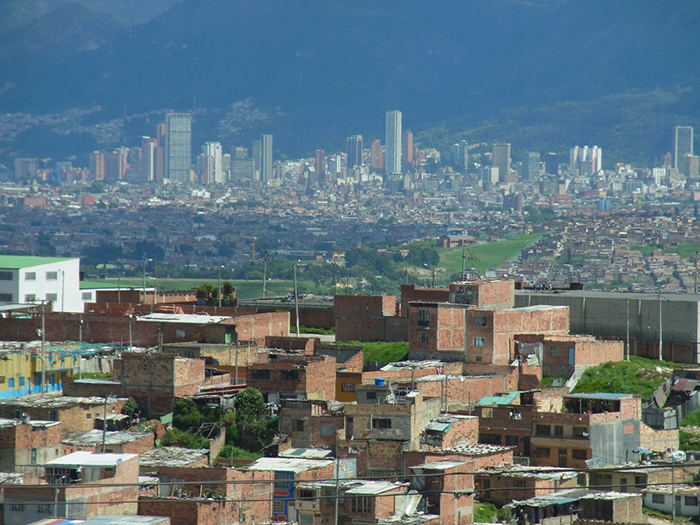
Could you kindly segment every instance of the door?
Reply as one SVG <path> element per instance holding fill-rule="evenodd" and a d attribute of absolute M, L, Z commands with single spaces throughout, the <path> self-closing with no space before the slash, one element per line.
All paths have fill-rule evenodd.
<path fill-rule="evenodd" d="M 530 438 L 528 437 L 524 437 L 523 442 L 523 455 L 526 456 L 530 456 Z"/>
<path fill-rule="evenodd" d="M 567 467 L 567 449 L 565 448 L 560 448 L 558 454 L 558 466 L 561 467 Z"/>

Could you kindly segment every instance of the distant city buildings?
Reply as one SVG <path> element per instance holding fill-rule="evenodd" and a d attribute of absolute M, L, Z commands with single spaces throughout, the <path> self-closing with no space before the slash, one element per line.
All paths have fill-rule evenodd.
<path fill-rule="evenodd" d="M 184 113 L 168 113 L 165 117 L 165 145 L 164 149 L 165 163 L 164 178 L 173 182 L 185 183 L 190 181 L 191 157 L 191 115 Z"/>
<path fill-rule="evenodd" d="M 385 164 L 385 151 L 381 144 L 381 140 L 377 139 L 372 142 L 371 149 L 371 167 L 378 169 L 383 169 Z"/>
<path fill-rule="evenodd" d="M 352 170 L 354 167 L 363 165 L 362 164 L 363 139 L 361 135 L 354 135 L 347 138 L 347 146 L 346 150 L 347 156 L 347 167 L 348 171 Z"/>
<path fill-rule="evenodd" d="M 570 173 L 573 177 L 578 174 L 584 176 L 598 173 L 602 168 L 602 149 L 597 146 L 581 146 L 583 147 L 575 146 L 570 149 L 569 168 Z"/>
<path fill-rule="evenodd" d="M 677 126 L 673 128 L 673 167 L 679 170 L 683 168 L 684 157 L 687 155 L 693 155 L 693 126 Z"/>
<path fill-rule="evenodd" d="M 511 145 L 508 143 L 498 143 L 493 145 L 492 150 L 492 166 L 498 168 L 499 172 L 498 176 L 500 182 L 507 182 L 509 175 L 510 177 L 511 159 L 510 155 L 511 149 Z"/>
<path fill-rule="evenodd" d="M 400 111 L 395 110 L 386 112 L 386 140 L 385 173 L 387 180 L 392 175 L 401 173 L 402 120 L 402 115 Z"/>
<path fill-rule="evenodd" d="M 540 173 L 540 167 L 541 161 L 539 152 L 526 152 L 523 157 L 521 178 L 528 181 L 534 181 L 538 180 Z"/>
<path fill-rule="evenodd" d="M 272 180 L 273 176 L 273 134 L 262 134 L 261 148 L 260 179 L 265 182 Z"/>
<path fill-rule="evenodd" d="M 467 141 L 464 140 L 452 145 L 450 154 L 452 167 L 456 171 L 463 174 L 467 173 L 469 161 L 469 149 Z"/>

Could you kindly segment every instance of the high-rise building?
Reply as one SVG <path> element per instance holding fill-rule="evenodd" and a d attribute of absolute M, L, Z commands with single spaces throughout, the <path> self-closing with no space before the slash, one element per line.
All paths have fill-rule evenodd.
<path fill-rule="evenodd" d="M 154 180 L 157 182 L 162 182 L 164 177 L 164 147 L 159 145 L 155 148 L 154 155 Z"/>
<path fill-rule="evenodd" d="M 325 150 L 316 150 L 315 155 L 315 160 L 314 164 L 317 180 L 319 183 L 323 183 L 326 181 L 325 174 L 326 176 L 325 159 Z"/>
<path fill-rule="evenodd" d="M 156 134 L 157 146 L 165 147 L 164 146 L 165 137 L 166 133 L 166 128 L 165 123 L 160 123 L 156 124 Z"/>
<path fill-rule="evenodd" d="M 558 175 L 559 169 L 558 154 L 551 152 L 549 152 L 544 154 L 544 170 L 546 174 L 551 175 Z"/>
<path fill-rule="evenodd" d="M 105 178 L 105 153 L 101 151 L 95 151 L 89 154 L 89 168 L 92 178 L 97 181 L 103 181 Z"/>
<path fill-rule="evenodd" d="M 142 137 L 141 154 L 139 172 L 139 178 L 143 181 L 153 181 L 155 177 L 155 152 L 157 144 L 157 139 L 146 137 Z"/>
<path fill-rule="evenodd" d="M 404 165 L 408 166 L 412 165 L 413 161 L 413 136 L 411 131 L 409 130 L 402 133 L 402 161 Z"/>
<path fill-rule="evenodd" d="M 699 176 L 700 166 L 700 158 L 695 155 L 686 154 L 684 157 L 684 162 L 683 171 L 684 175 L 688 178 L 692 178 L 697 179 L 700 175 Z"/>
<path fill-rule="evenodd" d="M 468 170 L 469 158 L 469 152 L 468 141 L 463 140 L 458 143 L 453 144 L 450 151 L 450 159 L 452 167 L 455 171 L 466 174 Z"/>
<path fill-rule="evenodd" d="M 273 134 L 262 134 L 261 153 L 261 165 L 260 172 L 262 181 L 268 181 L 273 179 Z"/>
<path fill-rule="evenodd" d="M 676 126 L 674 129 L 673 152 L 673 168 L 681 170 L 683 167 L 684 158 L 686 154 L 693 155 L 693 126 Z"/>
<path fill-rule="evenodd" d="M 387 180 L 390 175 L 401 173 L 401 150 L 402 128 L 402 115 L 400 111 L 395 110 L 386 112 L 386 136 L 385 173 Z"/>
<path fill-rule="evenodd" d="M 569 168 L 569 173 L 573 176 L 580 174 L 581 162 L 589 162 L 591 163 L 586 165 L 586 174 L 592 171 L 592 175 L 598 173 L 602 168 L 602 149 L 597 146 L 587 147 L 589 146 L 575 146 L 570 149 Z"/>
<path fill-rule="evenodd" d="M 522 176 L 524 180 L 533 181 L 538 180 L 540 172 L 540 152 L 526 152 L 523 158 L 522 165 Z"/>
<path fill-rule="evenodd" d="M 363 139 L 361 135 L 354 135 L 347 138 L 347 167 L 348 171 L 353 169 L 354 167 L 361 166 L 362 164 Z"/>
<path fill-rule="evenodd" d="M 174 182 L 178 182 L 185 183 L 190 181 L 191 157 L 191 115 L 183 113 L 168 113 L 165 117 L 165 125 L 166 129 L 164 153 L 164 178 Z"/>
<path fill-rule="evenodd" d="M 222 166 L 222 148 L 220 142 L 206 142 L 202 148 L 202 154 L 211 157 L 213 163 L 211 167 L 211 176 L 208 181 L 209 184 L 215 183 L 220 184 L 226 183 Z"/>
<path fill-rule="evenodd" d="M 262 139 L 255 139 L 252 144 L 252 157 L 254 169 L 254 173 L 253 180 L 261 180 L 262 151 Z"/>
<path fill-rule="evenodd" d="M 213 156 L 204 153 L 196 156 L 196 174 L 198 182 L 203 185 L 211 184 L 215 182 L 214 177 L 214 172 L 215 162 Z"/>
<path fill-rule="evenodd" d="M 510 174 L 511 159 L 510 156 L 511 145 L 508 143 L 498 143 L 493 145 L 492 150 L 492 166 L 499 168 L 499 178 L 500 182 L 506 182 Z"/>
<path fill-rule="evenodd" d="M 385 162 L 385 153 L 380 140 L 376 138 L 376 140 L 372 142 L 371 149 L 371 167 L 378 169 L 383 169 Z"/>

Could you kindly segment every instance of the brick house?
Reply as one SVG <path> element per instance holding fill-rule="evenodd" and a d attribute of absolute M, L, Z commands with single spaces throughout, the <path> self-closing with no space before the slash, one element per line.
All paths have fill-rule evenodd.
<path fill-rule="evenodd" d="M 62 516 L 73 519 L 86 519 L 102 514 L 135 515 L 137 511 L 139 464 L 137 454 L 95 454 L 88 452 L 76 452 L 47 462 L 44 468 L 44 479 L 48 486 L 8 486 L 4 488 L 4 523 L 30 523 L 53 516 Z"/>
<path fill-rule="evenodd" d="M 395 296 L 335 295 L 334 300 L 334 305 L 336 336 L 336 341 L 399 341 L 405 338 L 404 331 L 395 327 L 386 321 L 399 316 L 399 306 Z"/>
<path fill-rule="evenodd" d="M 421 435 L 420 440 L 420 446 L 422 450 L 439 451 L 446 449 L 450 449 L 459 444 L 475 444 L 478 442 L 479 428 L 479 421 L 476 416 L 454 415 L 443 415 L 428 423 Z"/>
<path fill-rule="evenodd" d="M 439 516 L 442 524 L 461 525 L 471 523 L 473 512 L 474 478 L 472 471 L 472 466 L 468 461 L 439 460 L 425 463 L 411 467 L 412 478 L 411 487 L 424 497 L 422 503 L 424 512 Z"/>
<path fill-rule="evenodd" d="M 62 442 L 66 454 L 79 451 L 87 451 L 98 453 L 102 451 L 102 444 L 104 439 L 106 453 L 114 453 L 143 454 L 155 446 L 153 433 L 137 433 L 113 431 L 92 430 L 84 434 L 64 438 Z"/>
<path fill-rule="evenodd" d="M 35 421 L 25 418 L 24 420 L 10 419 L 0 419 L 0 472 L 17 472 L 19 467 L 30 465 L 40 465 L 63 455 L 61 441 L 61 423 L 57 421 Z"/>
<path fill-rule="evenodd" d="M 511 392 L 501 396 L 492 396 L 481 399 L 475 409 L 475 413 L 479 419 L 479 442 L 487 444 L 512 446 L 516 447 L 514 452 L 516 456 L 531 456 L 531 441 L 533 429 L 532 415 L 535 410 L 534 403 L 534 392 Z"/>
<path fill-rule="evenodd" d="M 314 356 L 271 352 L 266 354 L 260 354 L 258 362 L 252 364 L 247 368 L 246 385 L 260 390 L 267 403 L 276 403 L 281 399 L 309 399 L 331 401 L 335 400 L 336 378 L 336 359 L 331 356 Z"/>
<path fill-rule="evenodd" d="M 95 428 L 95 420 L 103 416 L 105 409 L 105 399 L 98 397 L 72 397 L 64 396 L 62 397 L 18 398 L 0 401 L 0 417 L 11 419 L 20 419 L 24 416 L 28 416 L 30 420 L 53 421 L 61 421 L 60 430 L 64 435 L 69 432 L 81 431 L 86 432 Z M 107 398 L 106 409 L 108 413 L 121 413 L 122 407 L 127 400 L 126 398 Z"/>
<path fill-rule="evenodd" d="M 338 431 L 344 428 L 344 420 L 343 405 L 340 403 L 315 400 L 281 399 L 278 412 L 279 420 L 279 433 L 291 436 L 291 447 L 298 448 L 324 448 L 335 450 L 336 446 L 336 436 Z"/>
<path fill-rule="evenodd" d="M 474 472 L 475 485 L 481 501 L 488 501 L 501 506 L 513 500 L 524 500 L 553 493 L 558 490 L 578 487 L 581 480 L 581 485 L 585 487 L 585 474 L 581 474 L 582 480 L 576 471 L 563 471 L 557 468 L 547 467 L 540 467 L 535 470 L 530 467 L 511 464 L 504 464 L 480 469 Z"/>

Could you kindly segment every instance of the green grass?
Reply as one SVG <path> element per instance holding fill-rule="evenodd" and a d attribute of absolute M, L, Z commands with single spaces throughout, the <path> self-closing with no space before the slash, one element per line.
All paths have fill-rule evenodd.
<path fill-rule="evenodd" d="M 661 245 L 661 249 L 663 253 L 667 253 L 669 254 L 674 253 L 683 258 L 689 259 L 695 257 L 697 252 L 700 251 L 700 244 L 688 243 L 680 243 L 676 246 L 667 246 Z M 635 245 L 631 247 L 646 257 L 650 257 L 654 249 L 659 249 L 658 245 L 649 246 Z"/>
<path fill-rule="evenodd" d="M 678 364 L 665 361 L 653 360 L 632 356 L 630 361 L 609 362 L 586 370 L 575 388 L 573 393 L 592 393 L 596 392 L 637 394 L 641 395 L 643 400 L 649 399 L 654 390 L 659 387 L 661 383 L 671 376 L 671 369 L 680 368 Z M 663 370 L 657 370 L 658 366 Z"/>
<path fill-rule="evenodd" d="M 403 360 L 408 356 L 408 342 L 370 342 L 348 341 L 344 341 L 336 344 L 340 344 L 358 346 L 362 346 L 364 350 L 364 361 L 374 361 L 386 363 Z"/>
<path fill-rule="evenodd" d="M 689 443 L 689 440 L 693 438 L 700 438 L 697 434 L 690 433 L 683 430 L 679 430 L 679 450 L 700 450 L 700 443 Z M 682 422 L 689 418 L 685 418 L 681 423 L 682 427 L 685 424 Z M 692 416 L 693 412 L 689 415 Z"/>
<path fill-rule="evenodd" d="M 475 502 L 474 506 L 473 523 L 493 523 L 494 519 L 497 515 L 498 509 L 494 504 L 490 503 L 479 503 Z"/>
<path fill-rule="evenodd" d="M 308 327 L 300 324 L 300 333 L 305 334 L 327 335 L 331 335 L 335 334 L 335 328 L 325 329 L 324 328 Z M 290 326 L 290 333 L 296 333 L 296 326 Z"/>
<path fill-rule="evenodd" d="M 515 235 L 511 239 L 469 246 L 469 251 L 466 255 L 472 254 L 477 260 L 466 260 L 467 269 L 473 267 L 480 273 L 493 268 L 519 254 L 523 249 L 539 240 L 543 235 L 541 233 Z M 450 274 L 461 273 L 462 265 L 462 248 L 443 248 L 437 250 L 440 254 L 440 267 L 446 268 Z"/>
<path fill-rule="evenodd" d="M 688 414 L 688 415 L 680 421 L 680 426 L 700 426 L 700 409 L 696 409 Z"/>

